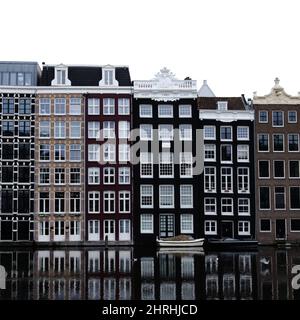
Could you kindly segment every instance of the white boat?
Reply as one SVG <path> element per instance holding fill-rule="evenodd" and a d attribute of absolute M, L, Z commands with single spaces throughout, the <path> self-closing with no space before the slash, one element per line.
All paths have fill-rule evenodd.
<path fill-rule="evenodd" d="M 156 241 L 158 246 L 161 247 L 199 247 L 203 246 L 204 242 L 204 238 L 195 239 L 189 240 L 169 240 L 168 238 L 164 239 L 158 239 L 157 237 Z"/>

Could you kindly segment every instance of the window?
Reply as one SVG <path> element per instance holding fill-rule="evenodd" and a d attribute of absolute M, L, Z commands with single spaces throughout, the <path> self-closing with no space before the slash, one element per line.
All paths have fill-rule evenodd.
<path fill-rule="evenodd" d="M 153 208 L 153 186 L 151 185 L 141 185 L 140 188 L 140 204 L 141 208 Z"/>
<path fill-rule="evenodd" d="M 130 146 L 127 144 L 119 144 L 119 161 L 122 162 L 126 162 L 130 161 Z"/>
<path fill-rule="evenodd" d="M 259 123 L 268 123 L 268 111 L 259 111 Z"/>
<path fill-rule="evenodd" d="M 173 105 L 158 105 L 158 117 L 163 118 L 172 118 L 173 116 Z"/>
<path fill-rule="evenodd" d="M 70 98 L 69 114 L 72 115 L 81 115 L 81 98 Z"/>
<path fill-rule="evenodd" d="M 107 85 L 113 85 L 114 71 L 115 70 L 107 69 L 105 70 L 104 71 L 104 84 Z"/>
<path fill-rule="evenodd" d="M 73 221 L 71 219 L 70 224 L 70 235 L 73 236 L 80 236 L 80 221 L 75 221 L 77 220 Z"/>
<path fill-rule="evenodd" d="M 159 134 L 159 140 L 166 141 L 174 140 L 173 139 L 173 125 L 160 125 L 158 126 Z"/>
<path fill-rule="evenodd" d="M 228 108 L 228 102 L 226 101 L 219 101 L 217 102 L 218 110 L 221 111 L 226 111 Z"/>
<path fill-rule="evenodd" d="M 217 222 L 215 221 L 210 221 L 206 220 L 205 223 L 205 235 L 216 235 L 217 233 Z"/>
<path fill-rule="evenodd" d="M 2 147 L 2 159 L 13 159 L 14 157 L 14 145 L 11 143 L 6 143 L 4 144 L 3 142 Z"/>
<path fill-rule="evenodd" d="M 279 152 L 284 151 L 284 135 L 282 134 L 274 134 L 273 137 L 273 148 L 274 152 Z"/>
<path fill-rule="evenodd" d="M 185 234 L 186 233 L 193 233 L 193 215 L 191 214 L 181 214 L 180 219 L 181 217 L 181 233 Z"/>
<path fill-rule="evenodd" d="M 130 128 L 130 123 L 127 121 L 119 121 L 118 126 L 118 131 L 119 129 L 118 136 L 119 134 L 119 139 L 127 139 L 129 138 Z"/>
<path fill-rule="evenodd" d="M 55 184 L 65 184 L 65 168 L 55 168 Z"/>
<path fill-rule="evenodd" d="M 247 193 L 250 191 L 249 188 L 249 168 L 248 168 L 242 167 L 244 168 L 238 168 L 238 193 Z"/>
<path fill-rule="evenodd" d="M 141 214 L 140 219 L 140 226 L 141 232 L 142 234 L 153 233 L 153 215 L 151 214 Z"/>
<path fill-rule="evenodd" d="M 271 220 L 269 219 L 261 219 L 260 222 L 260 231 L 263 232 L 271 232 Z"/>
<path fill-rule="evenodd" d="M 258 151 L 269 151 L 269 135 L 267 134 L 258 134 Z"/>
<path fill-rule="evenodd" d="M 221 214 L 224 215 L 233 215 L 233 199 L 231 198 L 222 198 L 221 201 Z"/>
<path fill-rule="evenodd" d="M 289 177 L 292 178 L 300 178 L 300 172 L 299 167 L 300 169 L 300 161 L 298 160 L 290 160 L 289 163 Z"/>
<path fill-rule="evenodd" d="M 40 130 L 39 135 L 39 137 L 44 139 L 45 138 L 50 138 L 50 121 L 40 121 L 39 132 Z"/>
<path fill-rule="evenodd" d="M 232 168 L 230 167 L 222 167 L 221 170 L 221 191 L 224 192 L 232 192 Z"/>
<path fill-rule="evenodd" d="M 293 232 L 300 232 L 300 219 L 291 219 L 291 224 L 290 231 Z"/>
<path fill-rule="evenodd" d="M 64 98 L 55 98 L 54 111 L 55 115 L 65 115 L 66 113 L 66 99 Z"/>
<path fill-rule="evenodd" d="M 239 221 L 238 224 L 238 234 L 241 235 L 250 235 L 250 222 L 248 221 Z"/>
<path fill-rule="evenodd" d="M 31 86 L 32 85 L 32 81 L 30 80 L 32 80 L 32 76 L 31 73 L 25 73 L 25 86 Z"/>
<path fill-rule="evenodd" d="M 300 208 L 300 187 L 290 187 L 290 209 L 295 209 L 299 210 Z"/>
<path fill-rule="evenodd" d="M 249 162 L 249 146 L 247 145 L 238 145 L 237 148 L 237 161 L 240 162 Z"/>
<path fill-rule="evenodd" d="M 288 134 L 288 151 L 295 152 L 299 151 L 299 134 Z"/>
<path fill-rule="evenodd" d="M 57 69 L 56 72 L 57 84 L 62 85 L 66 84 L 66 69 Z"/>
<path fill-rule="evenodd" d="M 88 161 L 100 161 L 100 145 L 96 144 L 89 144 L 88 147 Z"/>
<path fill-rule="evenodd" d="M 173 159 L 173 153 L 165 152 L 159 154 L 159 177 L 163 178 L 166 177 L 173 177 L 173 164 L 174 166 Z"/>
<path fill-rule="evenodd" d="M 50 110 L 51 106 L 51 102 L 50 98 L 41 98 L 39 101 L 39 111 L 40 115 L 50 115 L 51 109 Z"/>
<path fill-rule="evenodd" d="M 172 185 L 160 185 L 159 188 L 159 207 L 162 208 L 174 208 L 174 186 Z"/>
<path fill-rule="evenodd" d="M 55 161 L 65 161 L 66 159 L 66 153 L 65 144 L 56 144 L 54 145 L 55 153 Z"/>
<path fill-rule="evenodd" d="M 19 136 L 30 136 L 30 128 L 31 124 L 30 121 L 19 121 Z"/>
<path fill-rule="evenodd" d="M 104 184 L 115 184 L 115 168 L 111 167 L 106 167 L 104 168 L 103 169 L 103 178 Z"/>
<path fill-rule="evenodd" d="M 232 127 L 228 126 L 221 126 L 220 131 L 220 135 L 221 141 L 232 141 Z"/>
<path fill-rule="evenodd" d="M 249 139 L 249 127 L 238 126 L 237 129 L 237 140 L 242 141 L 248 141 Z"/>
<path fill-rule="evenodd" d="M 5 183 L 13 183 L 13 166 L 2 166 L 2 182 Z"/>
<path fill-rule="evenodd" d="M 103 124 L 103 137 L 106 138 L 114 139 L 115 137 L 115 122 L 113 121 L 104 121 Z"/>
<path fill-rule="evenodd" d="M 100 192 L 97 192 L 93 191 L 88 193 L 88 209 L 89 213 L 99 213 L 100 211 Z"/>
<path fill-rule="evenodd" d="M 40 161 L 50 161 L 50 145 L 48 144 L 41 144 L 40 147 Z"/>
<path fill-rule="evenodd" d="M 283 112 L 281 111 L 273 111 L 272 114 L 272 123 L 273 127 L 282 127 L 284 124 L 283 116 Z"/>
<path fill-rule="evenodd" d="M 2 135 L 5 136 L 13 136 L 14 134 L 14 121 L 2 121 Z"/>
<path fill-rule="evenodd" d="M 139 116 L 142 118 L 152 118 L 152 105 L 148 104 L 141 104 L 139 107 Z"/>
<path fill-rule="evenodd" d="M 70 168 L 70 184 L 74 185 L 76 184 L 80 184 L 81 180 L 81 172 L 80 168 Z"/>
<path fill-rule="evenodd" d="M 7 85 L 5 86 L 9 85 L 9 72 L 3 72 L 2 75 L 2 85 Z M 0 75 L 1 77 L 1 72 Z"/>
<path fill-rule="evenodd" d="M 103 146 L 103 157 L 104 161 L 109 162 L 114 162 L 116 157 L 115 154 L 115 144 L 109 144 L 105 143 Z"/>
<path fill-rule="evenodd" d="M 76 162 L 81 161 L 81 145 L 79 144 L 70 144 L 70 161 Z"/>
<path fill-rule="evenodd" d="M 205 167 L 204 170 L 204 178 L 205 192 L 216 192 L 216 168 L 214 167 Z"/>
<path fill-rule="evenodd" d="M 119 98 L 118 101 L 118 114 L 121 115 L 129 115 L 130 113 L 130 100 L 127 98 Z"/>
<path fill-rule="evenodd" d="M 179 133 L 180 133 L 179 137 L 181 141 L 191 141 L 192 139 L 192 125 L 188 124 L 181 124 L 183 125 L 179 125 Z"/>
<path fill-rule="evenodd" d="M 91 115 L 99 115 L 100 113 L 100 100 L 97 98 L 88 98 L 88 114 Z"/>
<path fill-rule="evenodd" d="M 103 101 L 103 114 L 106 115 L 114 115 L 115 113 L 115 100 L 112 98 L 104 98 Z"/>
<path fill-rule="evenodd" d="M 81 202 L 80 196 L 80 192 L 70 192 L 70 213 L 80 213 L 81 206 L 80 205 L 80 200 Z"/>
<path fill-rule="evenodd" d="M 79 121 L 71 121 L 70 124 L 70 138 L 77 139 L 75 138 L 80 138 L 81 136 L 81 122 Z"/>
<path fill-rule="evenodd" d="M 128 191 L 120 191 L 119 194 L 119 212 L 122 213 L 129 213 L 130 211 L 130 192 Z"/>
<path fill-rule="evenodd" d="M 259 187 L 259 196 L 260 206 L 260 210 L 265 210 L 270 209 L 270 191 L 269 187 Z"/>
<path fill-rule="evenodd" d="M 216 145 L 212 144 L 205 144 L 204 147 L 204 161 L 216 161 Z"/>
<path fill-rule="evenodd" d="M 19 99 L 19 114 L 22 115 L 27 114 L 31 114 L 31 99 L 25 98 L 27 99 Z"/>
<path fill-rule="evenodd" d="M 193 170 L 192 166 L 193 164 L 193 160 L 192 153 L 190 152 L 181 152 L 180 155 L 180 177 L 192 177 L 193 175 Z"/>
<path fill-rule="evenodd" d="M 193 208 L 193 185 L 181 185 L 180 188 L 180 207 L 183 208 Z"/>
<path fill-rule="evenodd" d="M 204 129 L 204 139 L 207 140 L 215 140 L 216 138 L 216 130 L 215 126 L 204 126 L 203 131 Z"/>
<path fill-rule="evenodd" d="M 216 213 L 216 198 L 204 198 L 204 213 L 207 215 L 215 215 Z"/>
<path fill-rule="evenodd" d="M 19 143 L 18 146 L 18 151 L 19 159 L 30 159 L 30 143 Z"/>
<path fill-rule="evenodd" d="M 288 122 L 291 123 L 297 123 L 297 111 L 288 111 Z"/>
<path fill-rule="evenodd" d="M 18 173 L 18 182 L 23 183 L 29 183 L 30 181 L 30 173 L 29 169 L 30 170 L 29 166 L 20 166 L 19 164 Z"/>
<path fill-rule="evenodd" d="M 103 192 L 104 202 L 104 213 L 114 213 L 115 211 L 115 192 L 111 191 L 105 191 Z"/>
<path fill-rule="evenodd" d="M 39 177 L 39 183 L 42 184 L 49 184 L 50 182 L 50 169 L 48 168 L 40 168 Z"/>
<path fill-rule="evenodd" d="M 152 140 L 153 136 L 153 126 L 150 124 L 141 124 L 140 127 L 140 139 L 144 141 Z"/>
<path fill-rule="evenodd" d="M 285 188 L 283 187 L 275 187 L 275 209 L 285 209 Z"/>
<path fill-rule="evenodd" d="M 55 192 L 55 213 L 64 213 L 65 209 L 65 203 L 64 196 L 64 192 Z"/>
<path fill-rule="evenodd" d="M 246 198 L 238 198 L 238 215 L 250 215 L 250 199 Z"/>
<path fill-rule="evenodd" d="M 100 168 L 88 168 L 88 184 L 100 184 Z"/>
<path fill-rule="evenodd" d="M 119 184 L 130 184 L 130 167 L 119 167 Z"/>
<path fill-rule="evenodd" d="M 153 175 L 153 155 L 152 153 L 142 152 L 140 154 L 140 177 L 152 177 Z"/>
<path fill-rule="evenodd" d="M 230 145 L 221 145 L 221 162 L 226 163 L 232 162 L 232 146 Z"/>
<path fill-rule="evenodd" d="M 283 160 L 276 160 L 273 162 L 274 168 L 274 178 L 284 178 L 285 176 L 285 161 Z"/>
<path fill-rule="evenodd" d="M 50 212 L 50 205 L 49 192 L 40 192 L 39 195 L 39 213 L 45 214 Z"/>
<path fill-rule="evenodd" d="M 179 105 L 179 117 L 182 118 L 191 118 L 192 116 L 192 110 L 191 105 Z"/>
<path fill-rule="evenodd" d="M 259 178 L 269 178 L 270 176 L 270 170 L 269 161 L 265 160 L 259 160 L 258 162 Z"/>
<path fill-rule="evenodd" d="M 66 132 L 65 121 L 55 121 L 54 124 L 55 131 L 54 136 L 56 138 L 65 138 L 66 136 Z"/>
<path fill-rule="evenodd" d="M 2 113 L 5 114 L 14 114 L 15 110 L 14 105 L 14 99 L 12 98 L 3 98 L 2 103 Z"/>
<path fill-rule="evenodd" d="M 88 138 L 98 139 L 100 136 L 100 122 L 94 121 L 89 121 L 88 124 Z"/>

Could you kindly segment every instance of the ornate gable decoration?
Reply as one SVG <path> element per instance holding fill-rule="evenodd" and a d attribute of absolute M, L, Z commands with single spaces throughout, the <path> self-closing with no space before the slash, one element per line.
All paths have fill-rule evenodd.
<path fill-rule="evenodd" d="M 254 92 L 253 100 L 253 104 L 300 104 L 300 96 L 292 96 L 286 93 L 284 89 L 284 88 L 279 85 L 280 80 L 277 78 L 274 80 L 275 84 L 271 90 L 270 94 L 263 96 L 257 96 L 256 92 Z"/>
<path fill-rule="evenodd" d="M 195 80 L 180 80 L 176 79 L 174 74 L 167 68 L 163 68 L 155 75 L 154 79 L 150 80 L 142 80 L 134 81 L 134 98 L 150 98 L 156 101 L 173 101 L 178 100 L 182 98 L 197 98 L 197 85 Z"/>

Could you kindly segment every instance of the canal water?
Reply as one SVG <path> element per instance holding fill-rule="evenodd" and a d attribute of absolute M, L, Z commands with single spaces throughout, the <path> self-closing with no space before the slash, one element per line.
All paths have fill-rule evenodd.
<path fill-rule="evenodd" d="M 229 300 L 300 300 L 300 248 L 278 249 L 271 247 L 260 247 L 255 251 L 218 252 L 197 250 L 172 251 L 168 250 L 153 251 L 144 249 L 128 247 L 106 249 L 98 248 L 74 248 L 40 249 L 34 251 L 30 249 L 0 249 L 0 300 L 77 300 L 133 300 Z"/>

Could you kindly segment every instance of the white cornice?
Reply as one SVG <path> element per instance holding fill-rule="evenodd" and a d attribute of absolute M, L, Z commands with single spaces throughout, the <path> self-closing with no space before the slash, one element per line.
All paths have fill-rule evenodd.
<path fill-rule="evenodd" d="M 254 93 L 253 100 L 253 104 L 300 104 L 300 96 L 292 96 L 286 93 L 284 89 L 284 88 L 279 85 L 279 79 L 277 78 L 274 80 L 275 84 L 268 95 L 261 96 L 257 96 L 255 91 Z"/>
<path fill-rule="evenodd" d="M 166 68 L 162 68 L 160 72 L 156 74 L 154 79 L 150 80 L 140 80 L 134 81 L 134 98 L 150 98 L 157 101 L 173 101 L 184 98 L 197 98 L 197 84 L 196 80 L 177 80 L 172 72 Z"/>
<path fill-rule="evenodd" d="M 202 120 L 214 120 L 224 122 L 231 122 L 241 120 L 247 120 L 254 121 L 254 111 L 252 110 L 229 110 L 225 111 L 208 109 L 202 109 L 204 110 L 199 110 L 199 119 Z"/>

